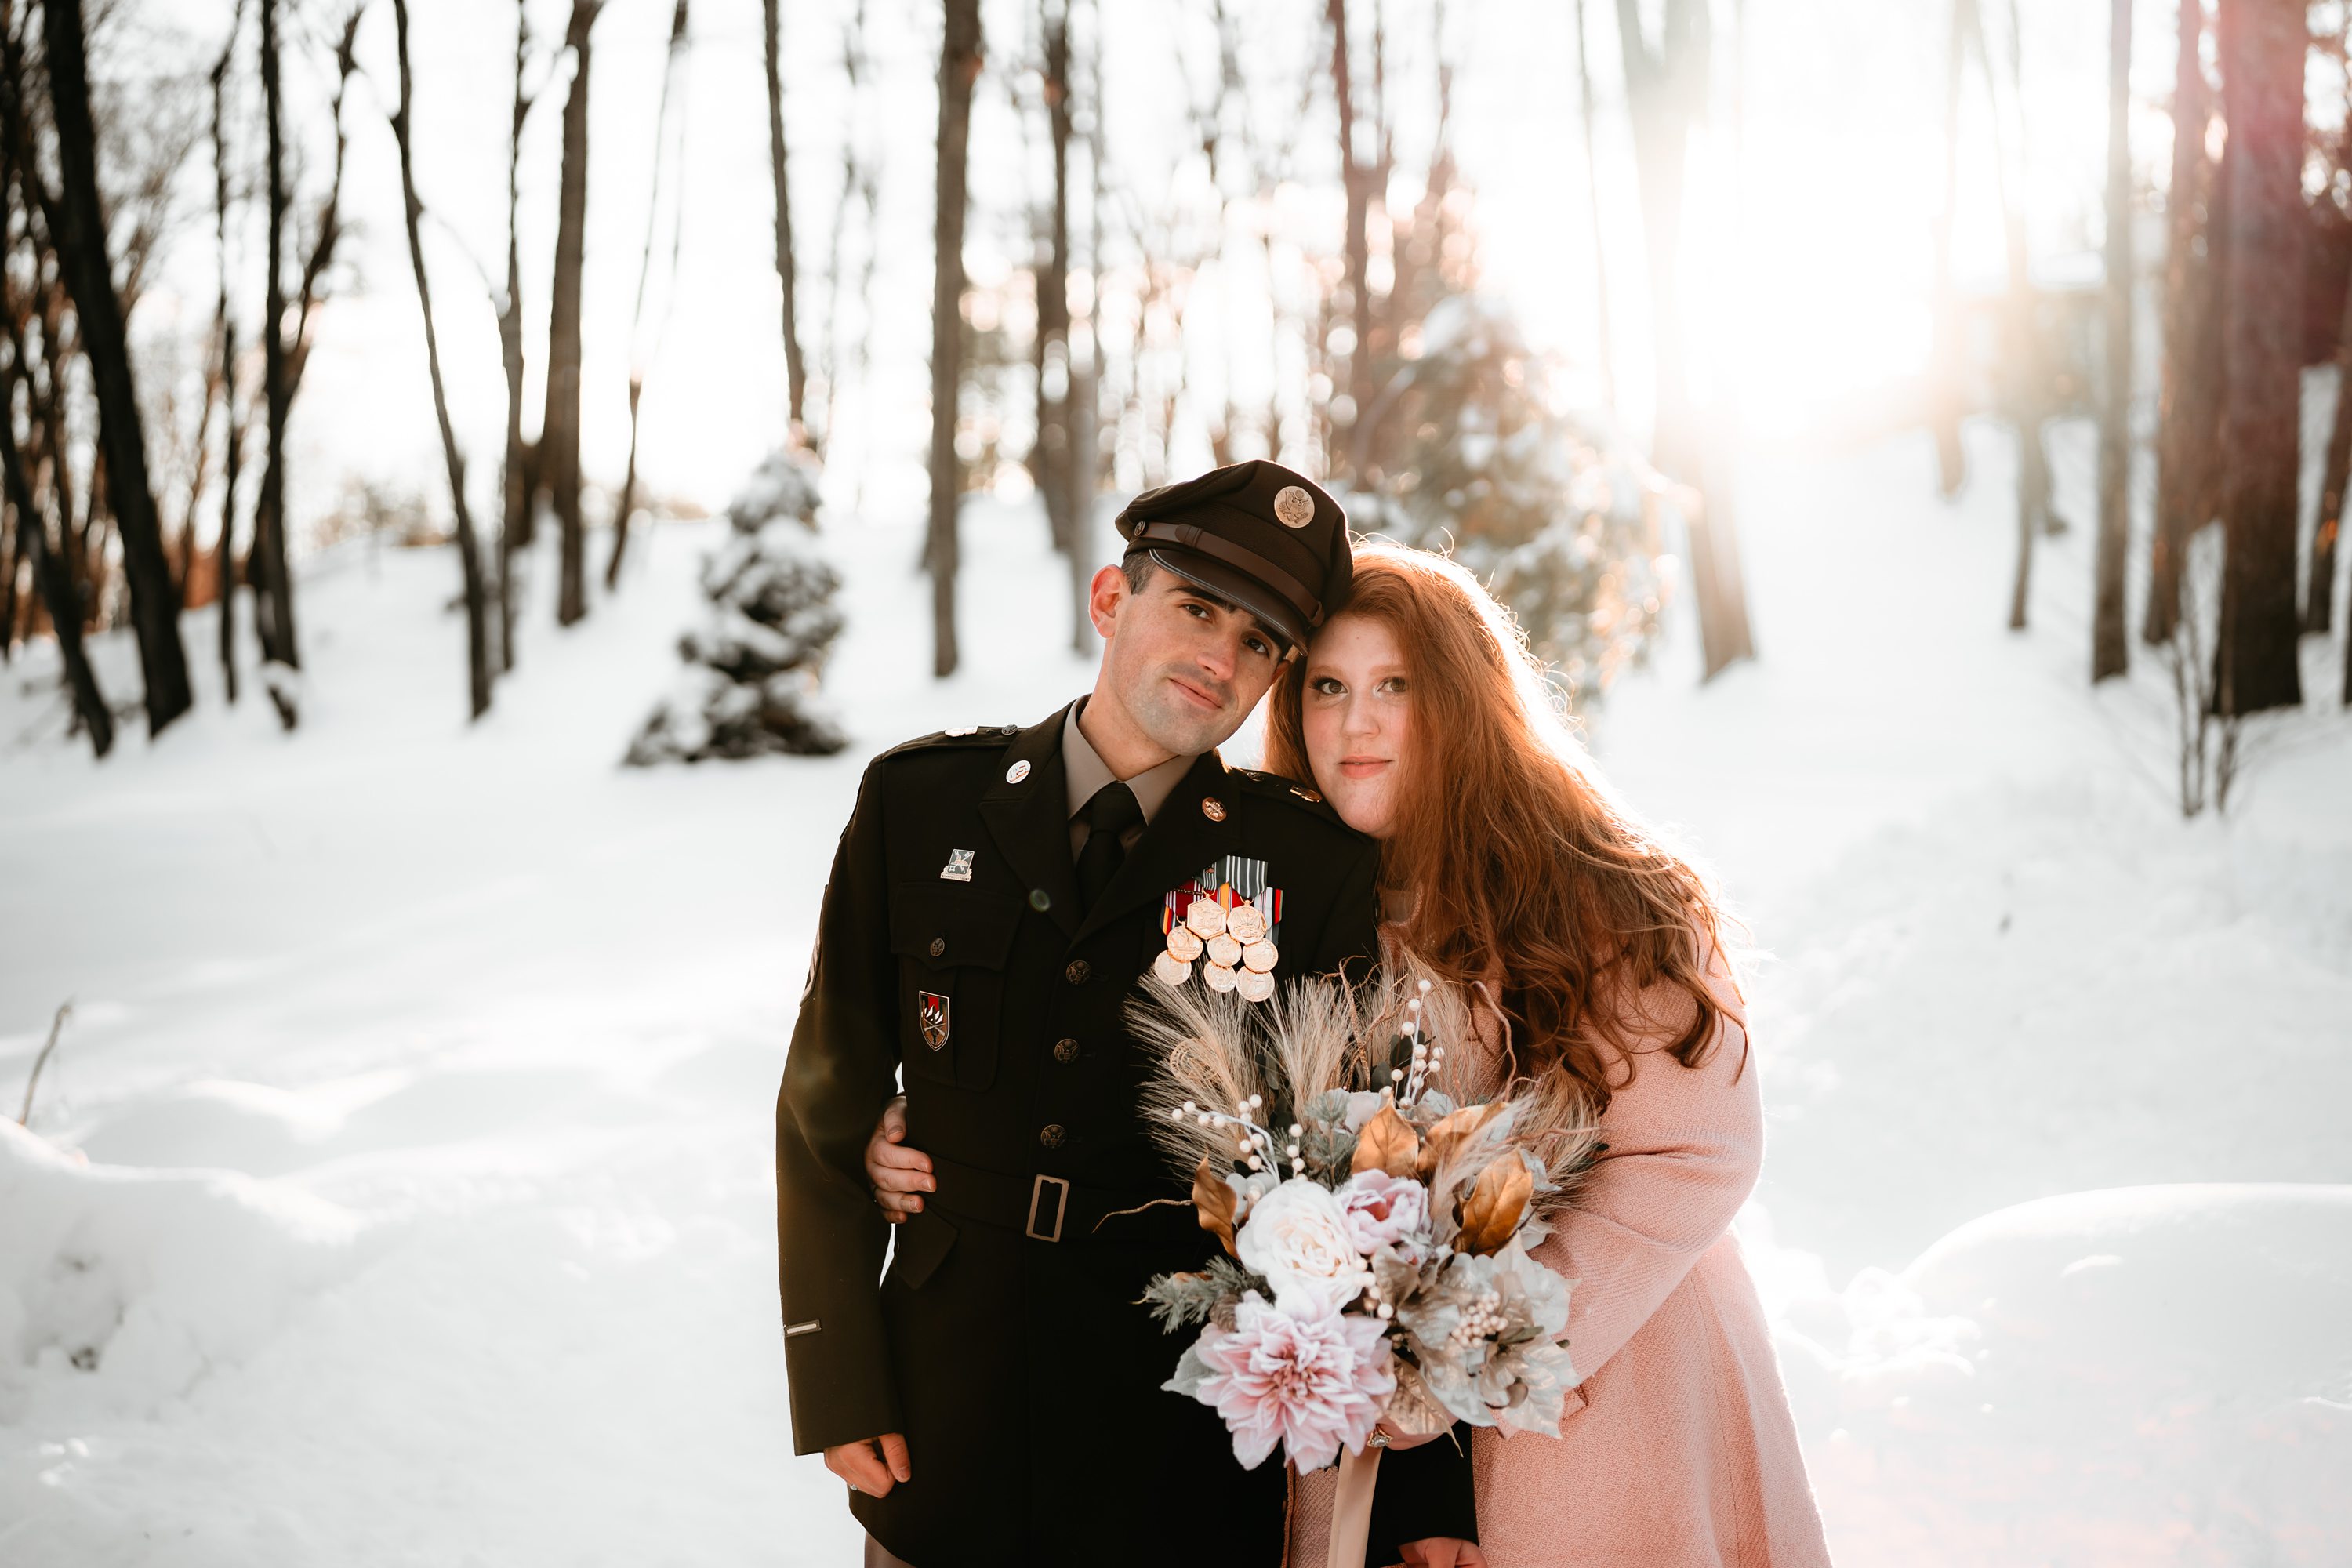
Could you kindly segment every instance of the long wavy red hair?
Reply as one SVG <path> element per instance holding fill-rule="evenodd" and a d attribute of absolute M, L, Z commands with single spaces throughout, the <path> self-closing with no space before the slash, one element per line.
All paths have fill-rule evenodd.
<path fill-rule="evenodd" d="M 1372 618 L 1391 630 L 1408 667 L 1412 725 L 1393 828 L 1383 846 L 1382 881 L 1412 894 L 1410 913 L 1393 933 L 1422 963 L 1457 984 L 1496 986 L 1510 1028 L 1514 1071 L 1538 1077 L 1556 1067 L 1578 1080 L 1596 1113 L 1631 1079 L 1641 1038 L 1653 1038 L 1660 1019 L 1626 1016 L 1634 998 L 1663 984 L 1689 996 L 1691 1016 L 1665 1049 L 1686 1068 L 1705 1061 L 1725 1015 L 1706 978 L 1710 952 L 1722 948 L 1725 917 L 1701 871 L 1613 798 L 1570 728 L 1511 616 L 1457 563 L 1427 552 L 1371 542 L 1358 545 L 1352 590 L 1342 615 Z M 1267 720 L 1266 766 L 1300 780 L 1311 777 L 1303 720 L 1307 658 L 1293 659 L 1274 689 Z"/>

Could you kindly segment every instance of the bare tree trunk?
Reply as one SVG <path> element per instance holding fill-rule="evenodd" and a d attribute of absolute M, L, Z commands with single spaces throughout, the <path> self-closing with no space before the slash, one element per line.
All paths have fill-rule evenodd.
<path fill-rule="evenodd" d="M 1045 503 L 1053 545 L 1068 559 L 1083 557 L 1086 546 L 1077 527 L 1078 498 L 1072 479 L 1078 458 L 1072 437 L 1072 414 L 1078 387 L 1071 353 L 1068 288 L 1070 260 L 1069 153 L 1074 123 L 1071 87 L 1068 0 L 1041 0 L 1043 88 L 1054 170 L 1045 264 L 1037 281 L 1037 324 L 1034 339 L 1036 437 L 1030 467 Z M 1073 600 L 1074 627 L 1091 627 L 1082 593 Z"/>
<path fill-rule="evenodd" d="M 664 133 L 669 121 L 672 90 L 688 37 L 689 0 L 676 0 L 655 132 L 655 144 L 647 222 L 633 312 L 631 340 L 632 359 L 628 395 L 630 437 L 624 483 L 614 518 L 614 537 L 604 580 L 608 593 L 617 589 L 635 496 L 639 447 L 641 398 L 646 374 L 646 354 L 640 347 L 644 309 L 653 258 L 662 184 Z M 671 277 L 676 280 L 680 231 L 674 228 L 671 256 Z"/>
<path fill-rule="evenodd" d="M 2336 357 L 2336 397 L 2322 475 L 2319 507 L 2309 561 L 2302 626 L 2305 633 L 2326 635 L 2331 628 L 2337 544 L 2341 531 L 2348 469 L 2352 469 L 2352 289 L 2347 289 Z"/>
<path fill-rule="evenodd" d="M 559 528 L 560 556 L 557 617 L 560 625 L 573 625 L 586 615 L 583 524 L 581 512 L 580 424 L 583 279 L 587 180 L 591 33 L 604 0 L 573 0 L 565 37 L 575 66 L 565 106 L 557 237 L 552 280 L 546 398 L 538 459 L 541 479 L 549 489 Z"/>
<path fill-rule="evenodd" d="M 461 561 L 467 632 L 470 718 L 478 719 L 489 708 L 491 676 L 488 634 L 488 605 L 482 566 L 465 488 L 465 468 L 450 418 L 442 374 L 421 233 L 422 206 L 416 194 L 411 134 L 413 95 L 406 0 L 394 0 L 400 99 L 391 121 L 399 153 L 406 236 L 423 321 L 429 374 L 455 516 L 456 542 Z"/>
<path fill-rule="evenodd" d="M 283 322 L 287 305 L 282 269 L 289 197 L 286 176 L 278 17 L 279 0 L 260 0 L 261 62 L 267 132 L 268 233 L 265 279 L 264 367 L 266 405 L 266 453 L 256 511 L 250 568 L 254 582 L 257 630 L 265 660 L 299 668 L 283 512 L 285 435 L 291 395 Z M 282 719 L 290 727 L 294 716 L 273 689 Z"/>
<path fill-rule="evenodd" d="M 2099 424 L 2098 465 L 2098 523 L 2095 537 L 2092 668 L 2093 682 L 2126 673 L 2128 666 L 2126 597 L 2126 563 L 2128 546 L 2130 468 L 2129 416 L 2133 381 L 2131 199 L 2128 132 L 2131 0 L 2111 0 L 2108 119 L 2105 305 L 2105 386 Z"/>
<path fill-rule="evenodd" d="M 138 401 L 120 300 L 115 291 L 96 173 L 97 144 L 89 103 L 83 17 L 79 0 L 44 0 L 45 38 L 60 175 L 59 200 L 52 228 L 66 281 L 71 290 L 100 418 L 100 447 L 110 477 L 110 505 L 120 531 L 142 665 L 151 737 L 188 709 L 192 700 L 178 622 L 179 602 L 164 551 L 148 468 Z"/>
<path fill-rule="evenodd" d="M 35 503 L 13 428 L 13 413 L 0 408 L 0 479 L 4 478 L 8 503 L 15 513 L 19 539 L 31 558 L 35 580 L 47 609 L 67 673 L 76 709 L 91 739 L 95 753 L 101 758 L 110 752 L 113 740 L 112 719 L 87 657 L 82 638 L 83 611 L 72 577 L 46 539 L 46 525 Z"/>
<path fill-rule="evenodd" d="M 231 306 L 231 271 L 229 249 L 230 162 L 226 142 L 226 90 L 244 8 L 239 0 L 233 16 L 231 34 L 211 74 L 212 109 L 211 128 L 215 156 L 215 237 L 219 289 L 215 324 L 220 349 L 219 373 L 225 405 L 223 500 L 215 560 L 217 643 L 226 700 L 232 706 L 239 697 L 235 650 L 236 588 L 237 584 L 235 524 L 244 431 L 237 416 L 236 373 L 237 352 L 235 317 Z"/>
<path fill-rule="evenodd" d="M 936 250 L 931 383 L 930 494 L 926 563 L 932 580 L 936 677 L 952 675 L 960 663 L 954 600 L 959 561 L 958 520 L 963 475 L 955 445 L 962 353 L 961 296 L 966 283 L 961 249 L 966 216 L 969 124 L 974 86 L 983 60 L 979 0 L 947 0 L 940 74 L 935 230 Z"/>
<path fill-rule="evenodd" d="M 2218 16 L 2225 118 L 2231 129 L 2223 163 L 2230 228 L 2223 262 L 2223 346 L 2226 394 L 2222 431 L 2224 552 L 2217 695 L 2225 714 L 2237 716 L 2300 703 L 2295 596 L 2300 370 L 2299 342 L 2302 256 L 2303 78 L 2306 37 L 2302 0 L 2221 0 Z"/>
<path fill-rule="evenodd" d="M 804 426 L 805 370 L 797 327 L 795 279 L 787 168 L 787 150 L 782 105 L 780 0 L 762 0 L 767 103 L 774 205 L 775 265 L 782 289 L 782 327 L 786 363 L 788 400 L 788 436 L 798 437 Z"/>
<path fill-rule="evenodd" d="M 522 339 L 521 283 L 518 226 L 520 138 L 533 100 L 524 87 L 530 40 L 527 3 L 517 0 L 517 27 L 508 171 L 506 285 L 497 313 L 508 399 L 501 521 L 499 546 L 499 649 L 501 673 L 515 668 L 514 563 L 517 552 L 531 543 L 535 482 L 532 458 L 521 434 L 525 369 Z"/>
<path fill-rule="evenodd" d="M 1600 199 L 1595 105 L 1588 56 L 1584 0 L 1575 0 L 1573 24 L 1595 276 L 1595 309 L 1602 410 L 1613 416 L 1616 405 L 1616 382 L 1604 227 Z"/>
<path fill-rule="evenodd" d="M 1649 278 L 1655 394 L 1651 460 L 1664 474 L 1696 487 L 1706 480 L 1705 445 L 1689 396 L 1678 282 L 1686 163 L 1691 132 L 1705 112 L 1713 49 L 1707 0 L 1665 0 L 1660 45 L 1654 53 L 1644 38 L 1639 0 L 1617 0 L 1618 24 L 1642 197 Z M 1730 519 L 1711 517 L 1703 501 L 1687 517 L 1694 591 L 1700 619 L 1706 678 L 1754 652 L 1743 590 L 1719 558 L 1715 532 Z"/>
<path fill-rule="evenodd" d="M 1369 277 L 1369 210 L 1371 195 L 1371 171 L 1359 160 L 1346 0 L 1327 0 L 1327 16 L 1332 33 L 1332 72 L 1338 116 L 1341 174 L 1346 200 L 1344 247 L 1345 277 L 1351 301 L 1353 344 L 1349 353 L 1348 413 L 1343 428 L 1335 428 L 1327 462 L 1334 476 L 1348 471 L 1347 455 L 1354 451 L 1356 426 L 1368 413 L 1374 395 L 1370 353 L 1371 307 Z"/>
<path fill-rule="evenodd" d="M 2205 11 L 2203 0 L 2180 0 L 2173 110 L 2173 160 L 2167 205 L 2168 232 L 2163 308 L 2163 359 L 2158 436 L 2156 513 L 2150 545 L 2150 582 L 2142 630 L 2143 641 L 2159 646 L 2170 643 L 2179 613 L 2187 542 L 2218 512 L 2221 339 L 2220 265 L 2226 240 L 2226 204 L 2205 145 L 2213 105 L 2201 61 Z"/>

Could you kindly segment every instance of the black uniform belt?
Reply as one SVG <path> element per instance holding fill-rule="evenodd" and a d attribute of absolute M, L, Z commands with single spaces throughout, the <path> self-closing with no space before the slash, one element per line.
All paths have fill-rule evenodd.
<path fill-rule="evenodd" d="M 1091 1186 L 1045 1174 L 1012 1176 L 934 1155 L 931 1162 L 939 1187 L 930 1199 L 950 1215 L 1020 1232 L 1033 1239 L 1052 1242 L 1087 1240 L 1097 1236 L 1097 1226 L 1109 1216 L 1166 1202 L 1171 1208 L 1188 1205 L 1167 1191 Z"/>

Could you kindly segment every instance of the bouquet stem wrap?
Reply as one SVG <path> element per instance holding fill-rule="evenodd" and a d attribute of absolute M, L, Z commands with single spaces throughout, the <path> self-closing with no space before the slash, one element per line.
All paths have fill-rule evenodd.
<path fill-rule="evenodd" d="M 1327 1568 L 1366 1568 L 1366 1554 L 1377 1471 L 1383 1449 L 1368 1445 L 1360 1451 L 1342 1449 L 1338 1467 L 1338 1483 L 1329 1535 Z"/>

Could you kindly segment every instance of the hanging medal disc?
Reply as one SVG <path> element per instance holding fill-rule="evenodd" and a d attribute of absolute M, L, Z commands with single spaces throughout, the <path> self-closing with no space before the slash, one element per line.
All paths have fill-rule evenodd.
<path fill-rule="evenodd" d="M 1229 968 L 1234 967 L 1240 961 L 1244 946 L 1229 933 L 1222 933 L 1208 940 L 1203 948 L 1211 963 Z"/>
<path fill-rule="evenodd" d="M 1239 993 L 1245 1000 L 1254 1003 L 1262 1003 L 1271 998 L 1275 990 L 1274 977 L 1270 973 L 1255 970 L 1244 970 L 1237 974 L 1234 984 Z"/>
<path fill-rule="evenodd" d="M 1267 929 L 1265 918 L 1262 911 L 1252 904 L 1238 904 L 1228 913 L 1225 931 L 1242 943 L 1249 943 L 1265 936 Z"/>
<path fill-rule="evenodd" d="M 1210 962 L 1202 967 L 1202 977 L 1208 988 L 1213 992 L 1232 992 L 1237 987 L 1238 978 L 1234 969 Z"/>
<path fill-rule="evenodd" d="M 1201 956 L 1204 946 L 1202 940 L 1187 924 L 1178 923 L 1167 935 L 1167 953 L 1180 963 L 1188 964 Z"/>
<path fill-rule="evenodd" d="M 1163 984 L 1171 987 L 1181 987 L 1191 978 L 1192 967 L 1189 962 L 1179 959 L 1174 953 L 1164 952 L 1154 960 L 1153 975 Z"/>
<path fill-rule="evenodd" d="M 1213 898 L 1194 898 L 1188 906 L 1184 922 L 1195 935 L 1204 940 L 1223 934 L 1226 924 L 1226 910 Z"/>
<path fill-rule="evenodd" d="M 1279 962 L 1279 952 L 1273 942 L 1260 940 L 1249 942 L 1242 949 L 1241 963 L 1250 972 L 1259 973 L 1270 973 Z"/>

